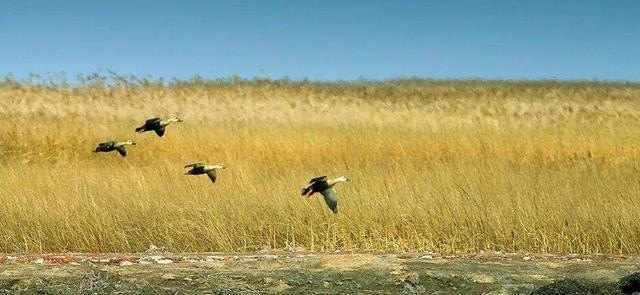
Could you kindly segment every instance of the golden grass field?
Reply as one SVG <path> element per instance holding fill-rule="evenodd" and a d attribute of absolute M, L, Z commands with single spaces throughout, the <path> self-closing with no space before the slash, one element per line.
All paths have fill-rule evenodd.
<path fill-rule="evenodd" d="M 434 81 L 424 80 L 322 83 L 260 80 L 190 81 L 166 83 L 117 80 L 109 86 L 89 81 L 80 86 L 31 84 L 5 81 L 0 87 L 0 252 L 142 252 L 152 244 L 176 251 L 249 251 L 299 246 L 311 251 L 413 251 L 468 252 L 491 250 L 513 252 L 640 253 L 640 84 L 581 82 Z M 340 213 L 334 216 L 320 197 L 301 199 L 299 191 L 311 177 L 347 175 L 353 181 L 335 186 L 340 198 Z M 152 133 L 135 134 L 133 130 L 149 117 L 178 115 L 186 121 L 169 126 L 163 139 Z M 183 165 L 198 161 L 223 163 L 229 168 L 220 172 L 215 186 L 204 176 L 185 176 Z M 137 142 L 126 156 L 91 153 L 99 141 L 131 138 Z"/>

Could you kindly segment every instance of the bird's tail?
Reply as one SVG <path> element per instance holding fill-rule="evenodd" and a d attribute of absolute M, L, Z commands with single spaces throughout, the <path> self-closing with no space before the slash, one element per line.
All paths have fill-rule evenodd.
<path fill-rule="evenodd" d="M 305 196 L 310 192 L 311 188 L 309 187 L 304 187 L 306 188 L 302 188 L 301 192 L 301 196 Z"/>

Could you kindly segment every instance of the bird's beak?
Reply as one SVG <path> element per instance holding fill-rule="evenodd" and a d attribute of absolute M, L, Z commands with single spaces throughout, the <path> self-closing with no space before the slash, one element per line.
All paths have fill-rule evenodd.
<path fill-rule="evenodd" d="M 131 145 L 136 145 L 136 143 L 134 142 L 132 142 Z"/>
<path fill-rule="evenodd" d="M 181 119 L 177 119 L 177 122 L 183 122 L 183 120 Z"/>

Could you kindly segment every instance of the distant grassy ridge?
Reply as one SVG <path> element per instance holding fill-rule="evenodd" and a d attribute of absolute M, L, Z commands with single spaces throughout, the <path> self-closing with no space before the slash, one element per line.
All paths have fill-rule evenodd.
<path fill-rule="evenodd" d="M 392 81 L 326 82 L 227 79 L 219 80 L 162 81 L 131 77 L 94 75 L 73 86 L 60 82 L 6 80 L 0 84 L 0 179 L 0 252 L 45 252 L 78 251 L 118 252 L 143 251 L 151 244 L 177 251 L 245 251 L 292 246 L 318 251 L 348 250 L 371 251 L 426 250 L 444 252 L 469 252 L 489 249 L 513 252 L 640 253 L 640 133 L 640 84 L 624 83 L 533 81 L 445 81 L 412 79 Z M 324 175 L 347 175 L 354 181 L 338 186 L 340 213 L 334 216 L 319 198 L 304 200 L 298 196 L 299 190 L 311 176 Z M 214 187 L 206 177 L 184 177 L 182 166 L 194 161 L 223 162 L 228 166 Z M 177 115 L 186 121 L 170 126 L 162 139 L 152 134 L 135 134 L 133 129 L 149 117 Z M 111 139 L 134 139 L 137 143 L 125 159 L 115 154 L 91 154 L 96 143 Z"/>

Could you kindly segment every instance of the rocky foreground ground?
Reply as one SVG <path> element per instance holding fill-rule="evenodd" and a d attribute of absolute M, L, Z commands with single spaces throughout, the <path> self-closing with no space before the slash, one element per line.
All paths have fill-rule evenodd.
<path fill-rule="evenodd" d="M 68 254 L 56 255 L 0 255 L 0 294 L 439 294 L 538 294 L 633 294 L 638 283 L 633 274 L 640 270 L 640 258 L 598 255 L 589 256 L 567 255 L 563 256 L 486 253 L 471 255 L 440 255 L 432 253 L 390 254 L 343 254 L 290 253 L 224 254 L 215 253 L 180 255 L 160 252 L 134 255 L 111 254 L 91 255 Z"/>

